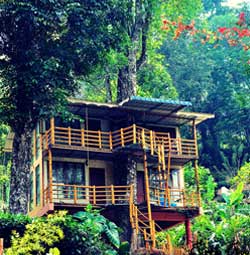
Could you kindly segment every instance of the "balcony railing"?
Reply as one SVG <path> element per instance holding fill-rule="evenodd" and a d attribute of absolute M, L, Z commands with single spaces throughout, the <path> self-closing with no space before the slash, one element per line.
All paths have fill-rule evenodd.
<path fill-rule="evenodd" d="M 52 183 L 51 187 L 47 187 L 44 191 L 44 204 L 53 203 L 76 205 L 84 205 L 88 204 L 97 205 L 110 205 L 129 204 L 130 199 L 133 194 L 132 186 L 112 186 L 114 185 L 106 186 L 88 186 L 76 185 L 60 184 Z"/>
<path fill-rule="evenodd" d="M 196 192 L 192 192 L 188 193 L 183 189 L 175 189 L 171 188 L 167 189 L 168 190 L 164 189 L 150 187 L 150 196 L 151 202 L 160 206 L 169 207 L 180 207 L 184 208 L 189 207 L 200 207 L 200 197 L 198 193 Z"/>
<path fill-rule="evenodd" d="M 150 150 L 152 154 L 157 154 L 159 151 L 159 146 L 163 146 L 166 154 L 170 153 L 174 156 L 194 157 L 198 156 L 196 139 L 171 138 L 169 133 L 157 132 L 134 125 L 111 132 L 87 130 L 85 129 L 77 129 L 61 127 L 53 127 L 46 131 L 42 138 L 42 143 L 43 149 L 48 149 L 49 145 L 64 146 L 72 146 L 75 148 L 82 150 L 91 150 L 112 153 L 112 151 L 118 148 L 122 148 L 127 146 L 131 146 L 136 144 L 141 146 L 146 149 Z"/>

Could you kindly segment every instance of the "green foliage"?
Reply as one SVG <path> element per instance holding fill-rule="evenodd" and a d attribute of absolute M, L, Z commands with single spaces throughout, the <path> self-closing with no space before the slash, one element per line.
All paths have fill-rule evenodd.
<path fill-rule="evenodd" d="M 249 209 L 249 204 L 244 204 L 243 193 L 244 184 L 240 181 L 236 188 L 227 195 L 223 194 L 223 201 L 219 201 L 213 200 L 216 184 L 208 169 L 199 166 L 200 186 L 202 191 L 203 207 L 204 213 L 192 221 L 192 231 L 194 234 L 194 246 L 190 253 L 192 255 L 200 254 L 209 255 L 213 254 L 220 255 L 241 255 L 250 254 L 250 235 L 249 231 L 250 227 Z M 185 244 L 185 227 L 182 225 L 167 231 L 159 236 L 162 240 L 166 239 L 166 233 L 170 234 L 172 242 L 174 246 L 180 246 Z M 191 166 L 187 166 L 185 170 L 185 180 L 187 184 L 187 188 L 193 188 L 195 184 L 194 179 L 194 171 Z"/>
<path fill-rule="evenodd" d="M 55 249 L 54 245 L 64 238 L 63 232 L 59 225 L 64 221 L 65 212 L 60 212 L 54 215 L 50 215 L 46 218 L 37 218 L 33 220 L 30 224 L 26 225 L 25 231 L 23 236 L 19 236 L 21 235 L 14 230 L 11 242 L 11 247 L 5 250 L 6 255 L 30 255 L 35 254 L 40 255 L 45 254 L 48 252 L 55 255 L 60 254 L 59 250 Z"/>
<path fill-rule="evenodd" d="M 0 64 L 1 78 L 0 87 L 1 91 L 0 104 L 1 119 L 10 125 L 14 131 L 22 131 L 24 123 L 36 123 L 39 119 L 63 110 L 66 103 L 66 97 L 75 93 L 79 87 L 75 79 L 80 75 L 87 75 L 100 63 L 109 49 L 118 45 L 121 37 L 120 28 L 117 24 L 117 17 L 119 13 L 118 2 L 114 0 L 100 1 L 78 1 L 74 0 L 60 1 L 53 1 L 49 0 L 39 1 L 28 0 L 23 1 L 9 1 L 0 3 L 1 43 L 1 59 Z"/>
<path fill-rule="evenodd" d="M 231 181 L 232 184 L 239 184 L 241 182 L 245 182 L 243 183 L 247 185 L 250 184 L 250 163 L 248 162 L 246 162 L 239 170 L 237 174 Z"/>
<path fill-rule="evenodd" d="M 201 157 L 200 162 L 202 165 L 210 169 L 219 186 L 229 186 L 229 179 L 236 175 L 237 171 L 249 158 L 249 97 L 249 75 L 245 72 L 248 66 L 249 52 L 237 47 L 230 47 L 225 43 L 221 43 L 214 47 L 209 44 L 203 44 L 188 37 L 183 37 L 175 41 L 171 40 L 167 40 L 162 46 L 160 51 L 165 57 L 165 62 L 168 66 L 169 72 L 180 99 L 190 101 L 194 104 L 191 110 L 211 113 L 215 113 L 215 119 L 207 121 L 198 127 L 200 136 L 199 135 L 200 153 Z M 196 25 L 202 29 L 204 27 L 214 31 L 219 27 L 229 26 L 234 27 L 238 15 L 240 11 L 221 6 L 221 1 L 214 0 L 204 1 L 205 15 L 201 15 L 200 19 L 196 19 Z M 247 12 L 246 8 L 242 11 Z"/>
<path fill-rule="evenodd" d="M 9 247 L 10 245 L 10 240 L 12 231 L 16 231 L 17 232 L 22 236 L 25 230 L 25 226 L 30 223 L 31 223 L 31 218 L 27 216 L 20 214 L 15 215 L 7 213 L 1 213 L 0 211 L 0 237 L 3 238 L 4 238 L 4 247 Z"/>
<path fill-rule="evenodd" d="M 78 255 L 82 254 L 91 255 L 117 254 L 120 246 L 119 233 L 116 225 L 110 222 L 100 214 L 99 210 L 92 210 L 92 206 L 88 206 L 84 212 L 79 212 L 72 216 L 68 215 L 65 221 L 61 226 L 63 230 L 65 237 L 63 241 L 57 246 L 60 249 L 61 255 Z"/>
<path fill-rule="evenodd" d="M 211 174 L 210 170 L 201 166 L 199 166 L 198 171 L 199 179 L 199 183 L 202 200 L 206 203 L 214 199 L 215 193 L 215 189 L 217 185 L 214 180 L 213 176 Z M 186 165 L 184 169 L 184 177 L 186 185 L 186 189 L 191 191 L 195 190 L 196 186 L 195 177 L 195 172 L 194 168 L 190 165 Z"/>
<path fill-rule="evenodd" d="M 29 217 L 20 215 L 0 214 L 0 232 L 5 241 L 5 248 L 9 247 L 10 237 L 12 232 L 11 247 L 6 250 L 6 255 L 20 255 L 39 254 L 43 255 L 47 254 L 52 255 L 76 255 L 80 254 L 93 255 L 115 255 L 119 253 L 124 255 L 127 254 L 129 245 L 125 243 L 120 244 L 119 234 L 117 226 L 102 216 L 98 210 L 92 210 L 92 206 L 88 206 L 84 212 L 79 212 L 74 215 L 67 215 L 65 211 L 59 211 L 53 215 L 49 215 L 46 217 L 36 218 L 32 220 Z"/>

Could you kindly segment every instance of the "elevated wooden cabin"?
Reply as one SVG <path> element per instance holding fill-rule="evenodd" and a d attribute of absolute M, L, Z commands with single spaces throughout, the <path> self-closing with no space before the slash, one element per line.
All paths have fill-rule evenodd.
<path fill-rule="evenodd" d="M 197 172 L 196 177 L 197 189 L 192 192 L 185 191 L 183 166 L 190 161 L 196 162 L 198 158 L 198 153 L 196 131 L 196 125 L 214 115 L 182 111 L 185 107 L 190 106 L 190 102 L 184 102 L 136 97 L 133 97 L 119 104 L 112 104 L 89 102 L 78 99 L 70 99 L 69 104 L 70 111 L 82 119 L 69 122 L 63 121 L 59 116 L 50 120 L 41 121 L 34 132 L 33 153 L 33 166 L 31 172 L 31 188 L 29 212 L 33 216 L 41 216 L 59 209 L 66 209 L 72 212 L 83 209 L 87 204 L 102 208 L 105 215 L 119 224 L 123 221 L 124 211 L 130 221 L 132 231 L 143 238 L 146 247 L 155 247 L 155 232 L 166 229 L 181 223 L 186 223 L 187 243 L 191 245 L 190 219 L 199 215 L 201 207 Z M 180 129 L 185 129 L 186 137 L 182 137 Z"/>

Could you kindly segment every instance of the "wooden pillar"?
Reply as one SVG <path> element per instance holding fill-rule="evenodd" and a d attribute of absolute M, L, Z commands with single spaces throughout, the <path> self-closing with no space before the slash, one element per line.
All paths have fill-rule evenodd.
<path fill-rule="evenodd" d="M 195 147 L 195 156 L 198 157 L 198 151 L 197 138 L 197 134 L 195 120 L 193 120 L 193 126 L 192 124 L 193 128 L 193 136 Z"/>
<path fill-rule="evenodd" d="M 51 136 L 51 144 L 54 145 L 55 143 L 55 125 L 54 118 L 51 118 L 50 121 Z"/>
<path fill-rule="evenodd" d="M 49 149 L 48 153 L 49 165 L 49 199 L 50 203 L 52 203 L 53 195 L 53 176 L 52 161 L 52 153 L 50 149 Z"/>
<path fill-rule="evenodd" d="M 191 248 L 192 250 L 192 239 L 191 224 L 191 219 L 187 218 L 189 219 L 186 219 L 185 223 L 186 237 L 186 244 L 190 250 Z"/>
<path fill-rule="evenodd" d="M 198 165 L 198 160 L 195 160 L 194 163 L 195 177 L 196 185 L 196 189 L 198 201 L 196 202 L 198 202 L 198 206 L 201 207 L 201 203 L 200 190 L 199 180 Z"/>
<path fill-rule="evenodd" d="M 144 172 L 145 186 L 146 192 L 146 196 L 148 212 L 148 217 L 150 229 L 150 233 L 152 240 L 152 248 L 155 248 L 155 239 L 154 230 L 155 226 L 153 221 L 152 220 L 152 214 L 151 209 L 150 196 L 149 179 L 148 174 L 147 157 L 145 150 L 143 153 Z"/>
<path fill-rule="evenodd" d="M 0 238 L 0 255 L 3 255 L 4 243 L 4 239 L 2 238 Z"/>

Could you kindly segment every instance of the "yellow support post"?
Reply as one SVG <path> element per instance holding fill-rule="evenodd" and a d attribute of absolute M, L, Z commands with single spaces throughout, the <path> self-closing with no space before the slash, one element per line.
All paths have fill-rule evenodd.
<path fill-rule="evenodd" d="M 53 174 L 52 170 L 53 172 L 52 165 L 52 153 L 50 149 L 48 151 L 49 167 L 49 199 L 50 203 L 52 203 L 53 197 Z"/>
<path fill-rule="evenodd" d="M 166 168 L 165 157 L 164 144 L 162 144 L 161 147 L 161 151 L 162 161 L 161 159 L 162 163 L 162 167 L 165 172 Z"/>
<path fill-rule="evenodd" d="M 82 127 L 81 132 L 81 143 L 82 147 L 85 147 L 85 137 L 84 130 Z"/>
<path fill-rule="evenodd" d="M 198 157 L 198 151 L 197 138 L 197 134 L 195 120 L 193 120 L 193 137 L 195 145 L 195 156 Z"/>
<path fill-rule="evenodd" d="M 133 144 L 136 144 L 136 139 L 137 141 L 136 136 L 136 126 L 137 125 L 133 124 Z"/>
<path fill-rule="evenodd" d="M 93 186 L 93 204 L 96 205 L 96 188 L 97 187 Z"/>
<path fill-rule="evenodd" d="M 102 131 L 98 130 L 98 140 L 100 150 L 102 147 L 102 141 L 101 136 L 101 132 Z"/>
<path fill-rule="evenodd" d="M 115 204 L 115 200 L 114 187 L 115 186 L 111 185 L 111 199 L 113 206 Z"/>
<path fill-rule="evenodd" d="M 148 212 L 148 219 L 150 224 L 151 224 L 152 220 L 152 215 L 151 208 L 150 197 L 149 182 L 148 173 L 147 160 L 147 156 L 145 150 L 143 156 L 144 161 L 143 159 L 144 165 L 144 174 L 145 184 L 146 196 Z M 154 231 L 152 227 L 152 225 L 150 225 L 150 234 L 151 238 L 154 234 Z"/>
<path fill-rule="evenodd" d="M 75 184 L 74 187 L 74 204 L 77 204 L 77 189 Z"/>
<path fill-rule="evenodd" d="M 113 146 L 112 137 L 112 133 L 110 130 L 109 135 L 109 140 L 110 150 L 113 150 Z"/>
<path fill-rule="evenodd" d="M 195 175 L 196 187 L 198 202 L 197 200 L 199 207 L 201 207 L 201 202 L 200 189 L 199 180 L 198 165 L 198 160 L 195 160 L 194 163 Z"/>
<path fill-rule="evenodd" d="M 124 147 L 124 132 L 123 128 L 120 129 L 121 137 L 121 146 Z"/>
<path fill-rule="evenodd" d="M 68 127 L 68 144 L 71 145 L 71 129 L 72 128 Z"/>
<path fill-rule="evenodd" d="M 154 145 L 153 132 L 154 131 L 150 130 L 150 147 L 151 155 L 154 155 Z"/>
<path fill-rule="evenodd" d="M 146 148 L 145 141 L 145 131 L 143 128 L 141 133 L 142 139 L 142 148 L 145 149 Z"/>
<path fill-rule="evenodd" d="M 51 144 L 54 145 L 55 143 L 55 129 L 54 118 L 51 118 L 50 121 L 51 135 Z"/>

